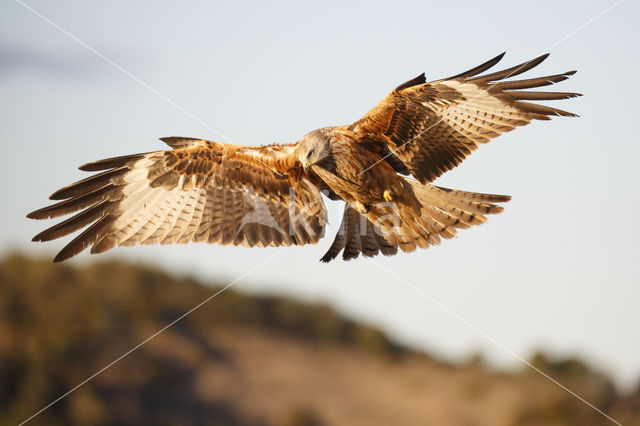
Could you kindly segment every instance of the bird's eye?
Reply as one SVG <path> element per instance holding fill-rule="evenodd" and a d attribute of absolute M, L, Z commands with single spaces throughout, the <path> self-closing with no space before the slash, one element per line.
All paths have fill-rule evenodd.
<path fill-rule="evenodd" d="M 314 153 L 314 149 L 310 150 L 308 153 L 308 157 L 312 156 Z"/>

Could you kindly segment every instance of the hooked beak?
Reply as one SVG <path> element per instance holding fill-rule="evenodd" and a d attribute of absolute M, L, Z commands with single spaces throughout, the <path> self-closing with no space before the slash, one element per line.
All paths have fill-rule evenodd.
<path fill-rule="evenodd" d="M 309 162 L 302 161 L 303 170 L 308 174 L 309 172 L 310 166 L 311 166 Z"/>

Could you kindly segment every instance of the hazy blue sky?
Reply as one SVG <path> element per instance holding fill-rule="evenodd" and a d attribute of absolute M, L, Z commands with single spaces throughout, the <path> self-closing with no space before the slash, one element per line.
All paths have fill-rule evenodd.
<path fill-rule="evenodd" d="M 165 268 L 219 282 L 231 281 L 270 257 L 280 254 L 237 283 L 239 289 L 289 294 L 309 300 L 326 300 L 346 314 L 377 324 L 402 341 L 457 360 L 479 350 L 501 367 L 519 365 L 510 354 L 379 267 L 379 263 L 523 358 L 540 346 L 559 355 L 579 354 L 629 385 L 640 377 L 639 199 L 637 117 L 640 5 L 635 1 L 625 1 L 588 23 L 616 1 L 583 2 L 538 1 L 532 6 L 518 6 L 518 2 L 390 2 L 353 4 L 323 1 L 310 6 L 297 2 L 275 4 L 149 1 L 145 2 L 26 1 L 30 6 L 198 118 L 194 119 L 15 1 L 0 4 L 0 134 L 3 149 L 0 176 L 5 185 L 0 247 L 53 256 L 68 240 L 44 244 L 29 243 L 30 238 L 49 224 L 27 220 L 24 214 L 43 205 L 52 191 L 84 176 L 75 167 L 94 159 L 166 148 L 157 137 L 180 135 L 251 144 L 294 141 L 316 127 L 353 122 L 398 84 L 424 71 L 430 80 L 456 74 L 506 50 L 505 67 L 550 51 L 552 56 L 534 72 L 539 75 L 577 69 L 579 74 L 558 86 L 558 90 L 583 92 L 586 96 L 561 103 L 582 118 L 536 122 L 491 142 L 437 183 L 466 190 L 511 194 L 514 198 L 503 214 L 437 247 L 398 257 L 319 264 L 339 223 L 342 205 L 330 203 L 329 238 L 316 246 L 283 249 L 251 249 L 202 245 L 120 248 L 100 257 L 80 256 L 72 262 L 111 258 L 152 262 Z"/>

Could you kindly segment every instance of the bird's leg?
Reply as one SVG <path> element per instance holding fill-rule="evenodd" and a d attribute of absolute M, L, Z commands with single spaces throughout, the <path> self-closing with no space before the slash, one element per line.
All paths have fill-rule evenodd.
<path fill-rule="evenodd" d="M 392 192 L 388 189 L 386 189 L 383 194 L 385 201 L 389 202 L 393 201 L 394 197 Z"/>

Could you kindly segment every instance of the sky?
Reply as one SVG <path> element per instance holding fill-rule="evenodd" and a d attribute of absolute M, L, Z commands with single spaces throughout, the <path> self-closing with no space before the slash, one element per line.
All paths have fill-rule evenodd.
<path fill-rule="evenodd" d="M 82 264 L 99 259 L 119 259 L 151 263 L 179 275 L 187 274 L 249 292 L 287 295 L 310 301 L 328 302 L 346 315 L 379 326 L 397 340 L 457 362 L 479 352 L 498 368 L 517 368 L 539 348 L 559 357 L 578 355 L 614 377 L 621 386 L 632 386 L 640 380 L 640 281 L 638 272 L 640 191 L 636 162 L 640 151 L 635 125 L 639 87 L 634 80 L 639 64 L 638 1 L 538 1 L 533 8 L 509 1 L 466 2 L 288 3 L 139 1 L 85 2 L 9 1 L 0 3 L 0 133 L 3 161 L 0 176 L 6 188 L 1 213 L 0 254 L 16 250 L 52 258 L 70 239 L 43 244 L 31 243 L 30 238 L 50 224 L 26 219 L 25 214 L 44 205 L 53 191 L 84 176 L 76 167 L 93 160 L 132 153 L 166 149 L 158 137 L 181 135 L 249 145 L 295 141 L 312 129 L 356 121 L 394 87 L 424 71 L 430 80 L 457 74 L 507 50 L 502 67 L 514 65 L 549 51 L 552 56 L 527 76 L 537 76 L 577 69 L 577 74 L 556 89 L 581 92 L 586 96 L 561 102 L 562 107 L 582 116 L 535 123 L 502 136 L 481 148 L 457 168 L 437 180 L 436 184 L 465 190 L 513 195 L 504 212 L 438 246 L 399 256 L 322 264 L 318 262 L 338 228 L 342 205 L 327 201 L 330 221 L 326 239 L 315 246 L 255 249 L 194 244 L 177 246 L 118 248 L 98 257 L 83 253 L 69 263 Z"/>

